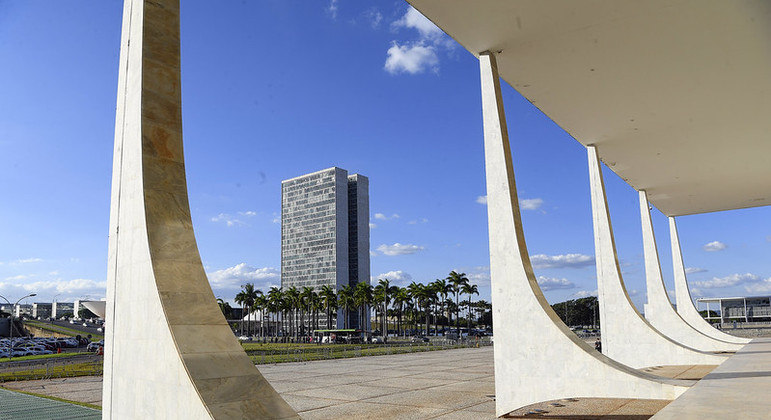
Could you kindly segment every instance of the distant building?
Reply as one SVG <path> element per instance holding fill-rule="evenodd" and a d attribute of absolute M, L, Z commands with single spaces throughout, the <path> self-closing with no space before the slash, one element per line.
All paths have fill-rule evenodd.
<path fill-rule="evenodd" d="M 51 317 L 52 311 L 52 303 L 38 303 L 32 303 L 32 318 L 47 319 Z"/>
<path fill-rule="evenodd" d="M 370 282 L 368 177 L 356 174 L 349 176 L 346 170 L 334 167 L 287 180 L 282 182 L 282 228 L 281 279 L 284 289 L 291 287 L 312 287 L 318 292 L 324 285 L 334 286 L 337 291 L 345 285 L 355 286 L 359 281 Z M 369 312 L 367 311 L 366 325 L 360 326 L 358 312 L 348 313 L 348 327 L 369 329 Z M 333 328 L 342 328 L 345 324 L 341 309 L 332 324 Z M 328 322 L 324 313 L 319 324 L 324 328 Z"/>
<path fill-rule="evenodd" d="M 755 296 L 753 297 L 737 297 L 715 298 L 698 298 L 697 302 L 706 304 L 707 314 L 707 320 L 715 320 L 720 319 L 721 323 L 736 321 L 744 322 L 763 321 L 771 321 L 771 297 L 767 296 Z M 720 317 L 709 316 L 709 311 L 715 311 L 719 313 Z"/>

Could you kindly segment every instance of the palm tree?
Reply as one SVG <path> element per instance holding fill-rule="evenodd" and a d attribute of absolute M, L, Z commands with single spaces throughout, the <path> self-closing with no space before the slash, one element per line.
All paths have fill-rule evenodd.
<path fill-rule="evenodd" d="M 320 295 L 323 300 L 324 305 L 326 309 L 327 321 L 327 329 L 332 329 L 332 324 L 331 326 L 332 321 L 331 310 L 333 309 L 337 310 L 337 294 L 334 287 L 327 285 L 322 286 Z"/>
<path fill-rule="evenodd" d="M 297 325 L 297 312 L 300 307 L 301 293 L 296 287 L 292 286 L 286 290 L 285 295 L 286 300 L 285 305 L 286 310 L 290 312 L 291 316 L 290 330 L 290 334 L 296 339 L 298 330 Z"/>
<path fill-rule="evenodd" d="M 241 316 L 240 325 L 241 335 L 243 335 L 243 328 L 244 326 L 243 315 L 245 311 L 244 309 L 246 298 L 246 294 L 242 291 L 238 293 L 237 293 L 234 299 L 235 303 L 240 305 L 241 307 Z"/>
<path fill-rule="evenodd" d="M 272 287 L 268 293 L 268 299 L 272 312 L 275 313 L 274 335 L 277 339 L 280 323 L 279 317 L 281 310 L 283 298 L 283 293 L 282 288 Z"/>
<path fill-rule="evenodd" d="M 242 324 L 243 322 L 243 310 L 246 310 L 247 330 L 247 335 L 251 335 L 251 324 L 249 319 L 249 315 L 254 304 L 255 300 L 259 294 L 263 293 L 259 290 L 254 288 L 254 285 L 251 283 L 247 283 L 241 286 L 242 288 L 240 292 L 235 297 L 241 301 L 239 302 L 242 306 Z"/>
<path fill-rule="evenodd" d="M 303 330 L 303 335 L 307 335 L 307 333 L 311 328 L 311 313 L 313 310 L 313 306 L 314 304 L 313 299 L 314 291 L 312 287 L 304 286 L 301 293 L 300 300 L 300 323 Z M 308 325 L 307 329 L 305 328 L 304 317 L 303 315 L 306 310 L 308 313 Z"/>
<path fill-rule="evenodd" d="M 397 287 L 396 291 L 393 295 L 394 305 L 398 305 L 397 320 L 397 337 L 401 329 L 401 323 L 403 311 L 405 305 L 410 299 L 407 289 L 402 287 Z"/>
<path fill-rule="evenodd" d="M 464 284 L 468 284 L 469 281 L 465 273 L 458 273 L 455 271 L 451 271 L 446 279 L 452 284 L 454 293 L 455 293 L 456 307 L 459 307 L 459 295 L 461 291 Z M 458 337 L 460 337 L 460 333 L 459 314 L 458 309 L 456 309 L 456 326 Z"/>
<path fill-rule="evenodd" d="M 256 298 L 252 308 L 255 312 L 255 313 L 259 311 L 260 315 L 260 337 L 264 337 L 264 331 L 265 315 L 265 311 L 268 305 L 268 297 L 261 292 L 260 292 Z"/>
<path fill-rule="evenodd" d="M 382 327 L 384 343 L 387 341 L 388 329 L 388 323 L 387 318 L 388 306 L 390 302 L 394 295 L 398 292 L 399 288 L 396 286 L 391 286 L 389 279 L 380 279 L 377 286 L 383 290 L 383 318 Z"/>
<path fill-rule="evenodd" d="M 447 310 L 446 303 L 448 295 L 453 292 L 453 286 L 448 283 L 446 279 L 438 279 L 433 283 L 441 296 L 442 314 L 447 316 L 448 320 L 447 327 L 449 327 L 451 320 L 451 314 Z"/>
<path fill-rule="evenodd" d="M 470 334 L 471 322 L 472 298 L 473 294 L 479 295 L 478 289 L 477 285 L 473 285 L 466 283 L 468 284 L 463 285 L 462 289 L 462 293 L 466 294 L 468 296 L 467 305 L 468 309 L 467 324 L 467 329 Z"/>
<path fill-rule="evenodd" d="M 343 285 L 337 293 L 337 301 L 339 306 L 343 308 L 344 320 L 344 328 L 347 329 L 349 324 L 349 315 L 350 309 L 354 306 L 353 289 L 348 285 Z"/>
<path fill-rule="evenodd" d="M 368 310 L 368 306 L 371 304 L 373 295 L 373 287 L 368 283 L 364 282 L 360 282 L 355 284 L 353 295 L 355 304 L 358 308 L 359 328 L 363 330 L 366 329 L 366 315 Z"/>
<path fill-rule="evenodd" d="M 217 298 L 217 302 L 219 307 L 223 314 L 223 315 L 226 319 L 226 320 L 231 318 L 232 316 L 232 310 L 231 305 L 227 302 L 220 298 Z"/>
<path fill-rule="evenodd" d="M 416 313 L 415 315 L 414 311 L 416 307 L 419 311 L 419 298 L 421 291 L 423 285 L 414 281 L 409 285 L 407 287 L 408 293 L 411 299 L 410 298 L 413 308 L 413 314 L 412 318 L 415 325 L 415 329 L 417 329 L 418 325 Z"/>

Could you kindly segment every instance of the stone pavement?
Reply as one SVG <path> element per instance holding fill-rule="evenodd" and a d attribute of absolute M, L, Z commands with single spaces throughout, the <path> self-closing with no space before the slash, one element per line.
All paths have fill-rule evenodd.
<path fill-rule="evenodd" d="M 681 419 L 702 419 L 706 418 L 719 419 L 739 418 L 744 419 L 771 419 L 771 399 L 768 394 L 771 389 L 771 338 L 756 338 L 702 379 L 695 385 L 661 411 L 654 418 L 658 420 Z"/>
<path fill-rule="evenodd" d="M 492 347 L 451 350 L 258 366 L 260 371 L 295 410 L 305 419 L 469 419 L 478 420 L 495 418 L 493 351 Z M 572 398 L 562 400 L 541 402 L 515 411 L 508 417 L 529 418 L 586 418 L 609 419 L 613 418 L 648 419 L 670 401 L 584 398 Z M 4 387 L 55 396 L 64 399 L 101 404 L 101 377 L 74 378 L 4 383 Z M 665 366 L 647 368 L 653 373 L 663 376 L 699 378 L 715 366 Z"/>
<path fill-rule="evenodd" d="M 72 401 L 76 401 L 101 406 L 102 396 L 102 376 L 84 376 L 82 377 L 64 378 L 11 382 L 2 383 L 1 385 L 6 388 L 50 396 Z"/>
<path fill-rule="evenodd" d="M 495 418 L 494 396 L 494 377 L 492 347 L 427 352 L 302 363 L 259 366 L 260 371 L 285 399 L 305 419 L 362 418 L 412 419 Z"/>

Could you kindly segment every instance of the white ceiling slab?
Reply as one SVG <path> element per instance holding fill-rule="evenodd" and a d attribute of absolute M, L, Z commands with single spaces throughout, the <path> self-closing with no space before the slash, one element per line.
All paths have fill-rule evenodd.
<path fill-rule="evenodd" d="M 650 201 L 666 215 L 671 216 L 771 205 L 771 1 L 713 0 L 408 0 L 412 5 L 472 53 L 497 51 L 500 76 L 583 145 L 596 144 L 602 161 L 634 188 L 647 190 Z"/>

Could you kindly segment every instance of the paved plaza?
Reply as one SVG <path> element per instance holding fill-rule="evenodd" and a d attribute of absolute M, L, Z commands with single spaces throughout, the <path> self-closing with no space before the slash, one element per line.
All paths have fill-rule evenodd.
<path fill-rule="evenodd" d="M 260 371 L 292 407 L 305 419 L 379 418 L 388 419 L 495 419 L 493 347 L 463 349 L 258 366 Z M 763 416 L 769 407 L 762 398 L 757 398 L 749 390 L 766 391 L 771 375 L 766 368 L 771 362 L 771 339 L 757 339 L 720 366 L 656 366 L 640 370 L 662 376 L 685 379 L 705 378 L 674 403 L 664 400 L 593 398 L 573 398 L 543 402 L 519 409 L 505 417 L 512 418 L 624 418 L 645 419 L 659 412 L 658 418 L 680 418 L 691 414 L 704 415 L 721 408 L 733 413 L 737 410 L 761 410 Z M 4 387 L 97 405 L 101 403 L 102 377 L 79 377 L 4 383 Z M 11 393 L 0 394 L 0 405 L 10 397 Z M 88 410 L 78 410 L 88 415 Z"/>
<path fill-rule="evenodd" d="M 259 370 L 294 409 L 305 419 L 379 418 L 386 419 L 495 419 L 493 347 L 474 348 L 356 358 L 257 366 Z M 648 418 L 670 401 L 613 399 L 581 399 L 575 398 L 541 403 L 518 410 L 511 417 L 550 417 L 592 413 L 598 418 L 610 418 L 622 414 Z M 6 383 L 6 387 L 77 401 L 101 404 L 101 377 L 72 378 Z M 695 374 L 692 366 L 659 368 L 657 373 L 678 376 L 688 372 L 689 376 Z"/>

